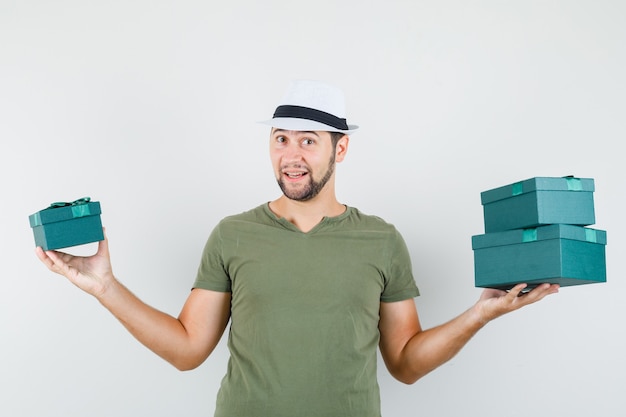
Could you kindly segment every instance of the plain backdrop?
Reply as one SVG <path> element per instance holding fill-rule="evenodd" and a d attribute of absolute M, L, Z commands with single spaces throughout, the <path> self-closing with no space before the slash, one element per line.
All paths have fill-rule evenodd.
<path fill-rule="evenodd" d="M 193 284 L 203 244 L 220 218 L 252 208 L 279 196 L 268 158 L 268 128 L 256 122 L 269 118 L 292 78 L 321 79 L 341 87 L 347 95 L 348 121 L 362 127 L 351 138 L 349 156 L 337 169 L 338 198 L 345 203 L 382 217 L 400 229 L 409 246 L 421 295 L 416 301 L 425 328 L 445 322 L 471 306 L 481 293 L 473 284 L 472 235 L 484 233 L 480 191 L 537 176 L 575 176 L 595 179 L 596 228 L 607 230 L 607 283 L 562 288 L 559 294 L 489 324 L 455 358 L 410 387 L 393 380 L 380 362 L 379 372 L 384 416 L 623 416 L 625 411 L 625 275 L 623 142 L 626 136 L 626 3 L 620 0 L 502 1 L 287 1 L 68 1 L 0 0 L 0 175 L 3 193 L 0 208 L 0 251 L 2 270 L 0 296 L 0 415 L 9 417 L 210 416 L 228 356 L 224 338 L 212 356 L 195 371 L 179 372 L 135 341 L 99 303 L 37 261 L 27 216 L 55 202 L 88 196 L 101 203 L 116 276 L 145 302 L 176 316 Z M 93 254 L 95 245 L 72 249 L 76 253 Z"/>

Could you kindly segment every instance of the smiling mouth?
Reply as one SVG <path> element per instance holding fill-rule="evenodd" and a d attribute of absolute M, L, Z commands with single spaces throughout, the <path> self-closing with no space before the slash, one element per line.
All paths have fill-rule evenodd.
<path fill-rule="evenodd" d="M 285 175 L 289 178 L 294 179 L 298 179 L 308 174 L 305 172 L 285 172 L 284 175 Z"/>

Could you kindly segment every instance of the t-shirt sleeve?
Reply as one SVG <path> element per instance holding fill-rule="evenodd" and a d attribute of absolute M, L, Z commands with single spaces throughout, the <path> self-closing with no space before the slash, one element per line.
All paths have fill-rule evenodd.
<path fill-rule="evenodd" d="M 220 225 L 218 225 L 212 231 L 205 245 L 198 270 L 196 279 L 192 288 L 198 288 L 221 292 L 231 292 L 231 280 L 225 265 L 223 255 L 223 249 Z"/>
<path fill-rule="evenodd" d="M 414 279 L 409 251 L 403 238 L 399 232 L 396 230 L 388 247 L 389 251 L 388 256 L 389 262 L 387 272 L 385 275 L 385 286 L 381 296 L 381 302 L 395 302 L 413 298 L 419 296 L 419 291 Z"/>

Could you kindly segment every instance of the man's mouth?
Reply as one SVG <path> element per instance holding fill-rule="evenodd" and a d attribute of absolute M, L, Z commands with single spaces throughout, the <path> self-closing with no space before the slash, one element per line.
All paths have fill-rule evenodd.
<path fill-rule="evenodd" d="M 292 166 L 282 166 L 281 171 L 283 176 L 290 180 L 298 180 L 305 176 L 309 174 L 308 168 L 301 166 L 290 165 Z"/>
<path fill-rule="evenodd" d="M 298 179 L 308 174 L 305 172 L 285 172 L 284 174 L 288 177 L 292 179 Z"/>

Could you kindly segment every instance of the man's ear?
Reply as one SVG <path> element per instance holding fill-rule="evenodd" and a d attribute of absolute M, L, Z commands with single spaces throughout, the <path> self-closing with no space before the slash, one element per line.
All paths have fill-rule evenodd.
<path fill-rule="evenodd" d="M 348 150 L 349 141 L 349 137 L 348 135 L 344 135 L 341 139 L 338 140 L 335 151 L 335 161 L 338 162 L 342 162 L 346 155 Z"/>

